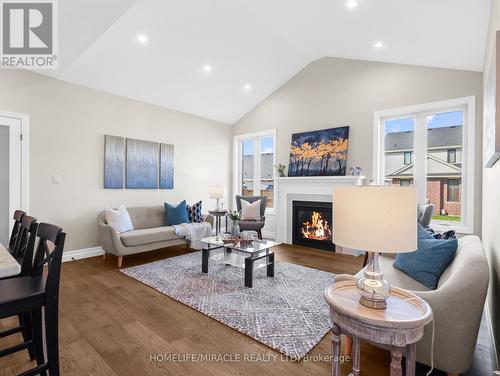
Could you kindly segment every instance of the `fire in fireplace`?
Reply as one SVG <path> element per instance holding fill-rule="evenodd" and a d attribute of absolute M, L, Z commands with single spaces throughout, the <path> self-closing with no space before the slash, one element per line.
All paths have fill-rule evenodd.
<path fill-rule="evenodd" d="M 292 205 L 293 211 L 293 244 L 298 244 L 321 249 L 331 250 L 335 250 L 335 246 L 332 242 L 332 204 L 328 202 L 302 201 L 293 201 Z"/>
<path fill-rule="evenodd" d="M 317 211 L 313 211 L 311 217 L 310 221 L 306 220 L 302 225 L 301 231 L 304 238 L 308 239 L 321 240 L 332 240 L 331 226 L 327 220 L 323 219 L 321 213 Z"/>

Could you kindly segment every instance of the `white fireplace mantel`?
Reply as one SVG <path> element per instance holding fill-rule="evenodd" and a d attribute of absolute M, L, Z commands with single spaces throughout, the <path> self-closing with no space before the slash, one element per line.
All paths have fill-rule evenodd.
<path fill-rule="evenodd" d="M 359 185 L 363 185 L 366 178 L 363 176 L 322 176 L 312 177 L 284 177 L 276 179 L 277 200 L 276 204 L 276 240 L 283 243 L 292 244 L 292 203 L 297 200 L 304 201 L 315 201 L 332 202 L 334 186 Z"/>

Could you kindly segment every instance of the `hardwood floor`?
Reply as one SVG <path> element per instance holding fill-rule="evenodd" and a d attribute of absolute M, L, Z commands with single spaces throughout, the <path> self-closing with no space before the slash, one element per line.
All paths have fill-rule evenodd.
<path fill-rule="evenodd" d="M 61 370 L 63 375 L 212 375 L 216 376 L 225 375 L 330 375 L 331 369 L 329 361 L 323 358 L 330 356 L 330 335 L 326 336 L 310 353 L 310 359 L 298 362 L 283 359 L 280 354 L 248 337 L 120 273 L 116 267 L 116 257 L 108 256 L 105 260 L 99 257 L 63 263 L 60 296 L 60 350 Z M 319 251 L 295 246 L 280 246 L 276 253 L 278 261 L 295 263 L 337 273 L 356 273 L 361 267 L 364 258 Z M 361 374 L 373 376 L 388 375 L 390 358 L 387 352 L 363 343 L 361 354 Z M 27 351 L 0 358 L 0 376 L 14 375 L 33 366 L 29 361 Z M 183 246 L 124 258 L 124 267 L 141 264 L 187 253 Z M 225 361 L 197 362 L 186 357 L 200 355 L 225 357 Z M 21 338 L 16 336 L 0 339 L 0 348 L 18 342 Z M 15 320 L 0 320 L 0 328 L 14 326 Z M 344 364 L 341 375 L 349 375 L 351 362 Z"/>

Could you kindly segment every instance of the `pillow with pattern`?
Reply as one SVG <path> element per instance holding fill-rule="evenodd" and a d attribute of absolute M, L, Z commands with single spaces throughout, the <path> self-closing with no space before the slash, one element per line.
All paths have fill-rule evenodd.
<path fill-rule="evenodd" d="M 202 209 L 202 201 L 200 201 L 192 205 L 187 205 L 186 209 L 187 209 L 188 218 L 190 222 L 199 223 L 203 222 Z"/>

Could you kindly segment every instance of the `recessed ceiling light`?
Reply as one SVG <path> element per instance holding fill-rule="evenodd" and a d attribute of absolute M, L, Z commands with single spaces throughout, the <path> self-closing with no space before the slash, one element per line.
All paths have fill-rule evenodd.
<path fill-rule="evenodd" d="M 382 41 L 376 41 L 373 45 L 374 48 L 376 49 L 380 49 L 384 47 L 384 42 Z"/>
<path fill-rule="evenodd" d="M 358 5 L 358 1 L 356 0 L 348 0 L 346 3 L 346 7 L 350 9 L 353 9 L 357 7 Z"/>
<path fill-rule="evenodd" d="M 244 84 L 244 88 L 246 91 L 250 91 L 251 89 L 251 85 L 250 84 L 246 84 L 245 86 Z"/>
<path fill-rule="evenodd" d="M 142 44 L 143 44 L 147 43 L 148 39 L 147 35 L 143 34 L 138 34 L 137 37 L 137 41 Z"/>
<path fill-rule="evenodd" d="M 209 65 L 205 65 L 204 64 L 203 69 L 205 72 L 210 72 L 212 71 L 212 67 Z"/>

